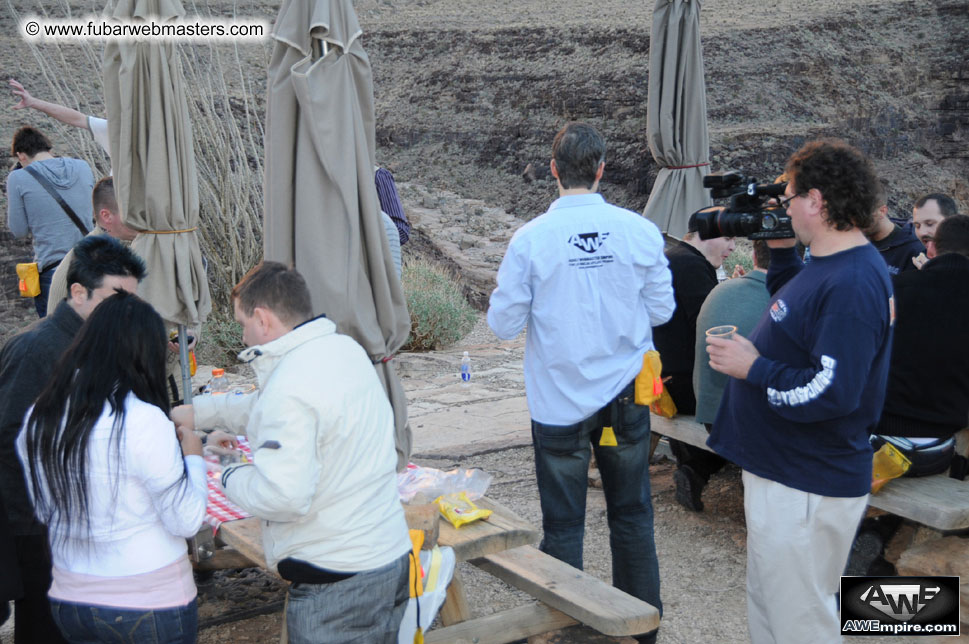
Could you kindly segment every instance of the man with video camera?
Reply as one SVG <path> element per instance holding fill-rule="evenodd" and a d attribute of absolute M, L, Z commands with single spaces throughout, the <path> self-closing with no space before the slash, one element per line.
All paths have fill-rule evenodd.
<path fill-rule="evenodd" d="M 772 240 L 767 286 L 772 296 L 770 307 L 748 338 L 707 338 L 711 368 L 731 376 L 708 443 L 713 450 L 743 468 L 748 559 L 748 624 L 752 642 L 816 643 L 841 641 L 836 595 L 855 532 L 865 510 L 871 483 L 872 457 L 869 436 L 878 421 L 885 395 L 893 319 L 892 289 L 886 265 L 862 232 L 871 225 L 879 183 L 872 164 L 860 151 L 839 140 L 821 140 L 807 143 L 789 159 L 786 170 L 789 180 L 780 205 L 786 208 L 796 238 L 811 250 L 811 262 L 803 264 L 794 251 L 795 239 Z"/>

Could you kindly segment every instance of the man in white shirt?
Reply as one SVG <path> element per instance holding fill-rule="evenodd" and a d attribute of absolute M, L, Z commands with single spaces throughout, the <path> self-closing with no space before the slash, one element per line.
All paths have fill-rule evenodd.
<path fill-rule="evenodd" d="M 581 570 L 590 441 L 595 451 L 607 502 L 613 560 L 613 585 L 661 609 L 648 471 L 649 409 L 633 403 L 633 381 L 641 369 L 643 354 L 653 348 L 651 327 L 669 321 L 675 305 L 663 240 L 656 226 L 638 214 L 607 204 L 597 190 L 604 169 L 605 143 L 593 126 L 571 122 L 554 137 L 550 169 L 558 184 L 560 196 L 545 213 L 517 230 L 498 271 L 497 287 L 491 296 L 487 322 L 498 337 L 509 340 L 528 326 L 524 368 L 544 526 L 543 551 Z"/>

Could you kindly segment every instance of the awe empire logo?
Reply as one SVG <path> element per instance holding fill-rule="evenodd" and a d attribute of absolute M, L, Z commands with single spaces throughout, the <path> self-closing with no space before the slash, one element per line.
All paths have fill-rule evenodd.
<path fill-rule="evenodd" d="M 941 590 L 940 586 L 930 587 L 925 587 L 921 584 L 873 584 L 863 592 L 860 598 L 865 603 L 889 616 L 901 621 L 909 621 L 934 598 L 938 595 Z"/>
<path fill-rule="evenodd" d="M 893 635 L 902 636 L 959 635 L 959 577 L 912 577 L 841 577 L 841 632 L 845 635 Z"/>
<path fill-rule="evenodd" d="M 604 233 L 592 232 L 572 235 L 569 239 L 568 243 L 587 253 L 595 253 L 605 242 L 609 235 L 608 231 Z"/>

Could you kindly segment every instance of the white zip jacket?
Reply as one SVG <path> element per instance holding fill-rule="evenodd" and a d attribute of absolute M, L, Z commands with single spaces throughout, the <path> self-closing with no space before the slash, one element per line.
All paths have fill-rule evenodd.
<path fill-rule="evenodd" d="M 360 572 L 382 567 L 402 556 L 411 546 L 397 488 L 393 412 L 365 350 L 350 337 L 336 333 L 335 324 L 319 317 L 273 341 L 244 350 L 239 357 L 253 366 L 260 386 L 255 394 L 198 396 L 193 402 L 197 428 L 223 428 L 248 435 L 255 463 L 231 467 L 222 475 L 227 498 L 263 521 L 263 541 L 268 566 L 273 567 L 288 556 L 334 572 Z"/>
<path fill-rule="evenodd" d="M 85 536 L 80 517 L 71 516 L 74 537 L 65 539 L 67 526 L 51 526 L 51 549 L 54 568 L 94 576 L 121 577 L 151 572 L 186 557 L 185 538 L 195 536 L 205 517 L 207 490 L 204 461 L 195 454 L 183 457 L 173 424 L 162 410 L 129 394 L 125 400 L 125 427 L 118 451 L 112 426 L 115 420 L 108 403 L 91 431 L 87 448 L 88 510 L 91 532 Z M 31 466 L 26 451 L 25 426 L 18 437 L 17 448 L 28 482 Z M 50 493 L 42 478 L 40 494 L 49 501 Z"/>

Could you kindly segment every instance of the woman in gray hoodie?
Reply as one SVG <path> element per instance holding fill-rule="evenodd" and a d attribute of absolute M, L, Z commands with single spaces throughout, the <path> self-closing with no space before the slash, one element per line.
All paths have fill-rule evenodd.
<path fill-rule="evenodd" d="M 94 183 L 93 173 L 88 163 L 78 159 L 52 156 L 50 140 L 37 129 L 25 125 L 14 134 L 12 145 L 12 155 L 17 157 L 21 168 L 13 170 L 7 177 L 8 225 L 15 237 L 23 237 L 29 232 L 33 238 L 34 259 L 40 273 L 41 292 L 34 300 L 39 318 L 46 315 L 48 290 L 53 273 L 63 257 L 93 226 L 91 196 Z M 73 211 L 78 221 L 75 223 L 46 187 L 28 170 L 28 166 L 39 173 Z"/>

